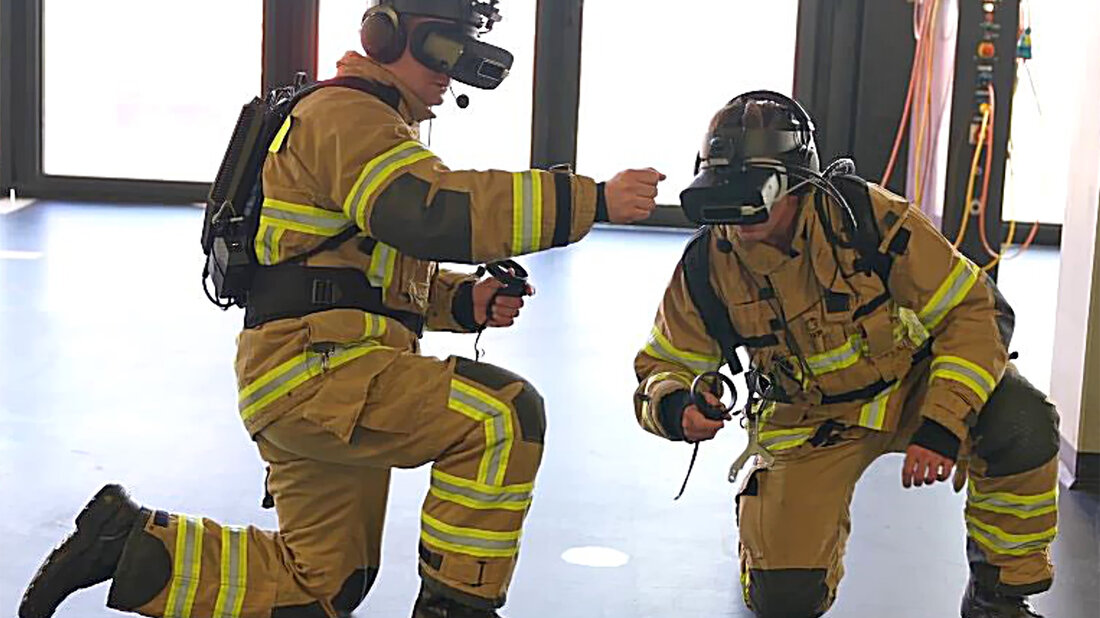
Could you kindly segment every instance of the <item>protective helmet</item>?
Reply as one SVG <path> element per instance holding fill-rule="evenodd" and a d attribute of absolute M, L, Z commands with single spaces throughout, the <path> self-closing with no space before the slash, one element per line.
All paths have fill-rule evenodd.
<path fill-rule="evenodd" d="M 804 184 L 806 180 L 820 173 L 813 120 L 798 102 L 782 94 L 763 89 L 742 94 L 728 102 L 712 119 L 695 165 L 695 180 L 681 194 L 681 205 L 688 219 L 699 225 L 722 224 L 755 224 L 767 221 L 772 207 L 778 200 Z"/>
<path fill-rule="evenodd" d="M 460 82 L 483 89 L 493 89 L 499 86 L 510 70 L 513 62 L 513 55 L 506 50 L 480 41 L 479 37 L 488 32 L 502 19 L 495 0 L 368 0 L 368 7 L 361 23 L 361 39 L 364 49 L 371 57 L 384 64 L 392 63 L 399 59 L 407 46 L 418 61 L 433 70 L 447 75 Z M 402 16 L 422 16 L 446 21 L 429 21 L 419 24 L 409 33 Z"/>

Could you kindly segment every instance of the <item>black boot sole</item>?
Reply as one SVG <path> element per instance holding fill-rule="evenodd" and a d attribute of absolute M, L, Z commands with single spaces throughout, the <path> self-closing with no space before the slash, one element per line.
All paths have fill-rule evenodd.
<path fill-rule="evenodd" d="M 102 487 L 75 519 L 76 529 L 56 548 L 49 554 L 36 573 L 24 594 L 18 612 L 19 618 L 50 618 L 64 599 L 76 590 L 94 585 L 110 579 L 110 575 L 97 581 L 65 582 L 66 572 L 102 539 L 104 528 L 128 502 L 128 496 L 121 486 L 112 484 Z"/>

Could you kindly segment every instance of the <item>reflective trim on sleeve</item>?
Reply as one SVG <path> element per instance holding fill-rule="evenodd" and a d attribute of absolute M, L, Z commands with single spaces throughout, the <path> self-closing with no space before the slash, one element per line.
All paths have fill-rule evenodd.
<path fill-rule="evenodd" d="M 918 315 L 920 320 L 927 330 L 931 331 L 942 322 L 951 310 L 960 304 L 978 280 L 981 271 L 969 259 L 959 256 L 955 265 L 949 275 Z"/>
<path fill-rule="evenodd" d="M 405 141 L 368 162 L 363 169 L 344 202 L 343 209 L 346 215 L 362 230 L 367 230 L 367 207 L 383 183 L 391 179 L 402 169 L 435 156 L 418 142 L 411 140 Z"/>
<path fill-rule="evenodd" d="M 269 146 L 268 151 L 274 154 L 279 152 L 282 148 L 285 142 L 285 140 L 292 126 L 293 120 L 293 116 L 288 116 L 284 121 L 279 130 L 278 130 Z"/>
<path fill-rule="evenodd" d="M 706 355 L 695 352 L 681 350 L 672 345 L 670 341 L 655 326 L 644 350 L 646 354 L 656 358 L 677 364 L 690 370 L 696 375 L 717 369 L 720 361 L 719 357 Z"/>
<path fill-rule="evenodd" d="M 365 322 L 364 335 L 364 339 L 378 339 L 384 336 L 387 330 L 387 326 L 386 317 L 370 313 L 364 313 Z"/>
<path fill-rule="evenodd" d="M 539 172 L 533 170 L 525 172 L 513 174 L 513 228 L 512 249 L 514 254 L 519 255 L 537 251 L 541 248 L 542 215 L 543 207 L 542 180 Z"/>
<path fill-rule="evenodd" d="M 938 356 L 932 360 L 930 381 L 938 378 L 951 380 L 962 383 L 976 393 L 983 403 L 987 401 L 996 386 L 996 381 L 990 373 L 980 366 L 963 358 L 952 356 Z"/>

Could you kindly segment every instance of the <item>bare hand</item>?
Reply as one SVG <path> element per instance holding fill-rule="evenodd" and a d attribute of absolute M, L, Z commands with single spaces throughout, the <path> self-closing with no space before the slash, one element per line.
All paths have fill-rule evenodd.
<path fill-rule="evenodd" d="M 665 175 L 652 168 L 637 170 L 633 169 L 620 172 L 605 184 L 605 196 L 609 218 L 612 223 L 631 223 L 648 218 L 656 206 L 657 184 L 666 179 Z"/>
<path fill-rule="evenodd" d="M 520 297 L 497 295 L 492 306 L 492 318 L 486 326 L 491 327 L 507 327 L 513 325 L 515 320 L 520 315 L 520 310 L 524 305 L 524 300 Z M 473 288 L 474 319 L 477 324 L 485 324 L 488 312 L 489 303 L 496 291 L 505 285 L 491 276 L 476 283 Z M 527 285 L 526 295 L 533 296 L 535 292 L 533 286 Z"/>
<path fill-rule="evenodd" d="M 690 404 L 684 410 L 682 420 L 682 429 L 685 439 L 690 442 L 700 442 L 714 438 L 719 430 L 724 427 L 725 420 L 712 420 L 704 416 L 695 404 Z M 712 406 L 723 407 L 718 397 L 709 392 L 703 392 L 705 398 Z M 727 414 L 726 419 L 730 419 Z"/>
<path fill-rule="evenodd" d="M 954 465 L 954 461 L 935 452 L 917 445 L 910 445 L 906 452 L 906 456 L 902 471 L 902 481 L 903 487 L 908 488 L 912 485 L 919 487 L 923 485 L 931 485 L 938 481 L 945 481 L 950 477 Z"/>

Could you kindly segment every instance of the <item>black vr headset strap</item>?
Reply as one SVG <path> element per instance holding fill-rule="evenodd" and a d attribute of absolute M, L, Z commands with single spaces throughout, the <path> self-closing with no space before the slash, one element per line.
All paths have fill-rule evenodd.
<path fill-rule="evenodd" d="M 689 243 L 682 258 L 683 270 L 689 294 L 701 317 L 708 335 L 718 343 L 728 367 L 734 376 L 743 372 L 743 368 L 737 355 L 737 350 L 743 343 L 743 339 L 730 321 L 726 308 L 710 282 L 710 267 L 709 260 L 711 232 L 710 227 L 701 227 Z"/>

